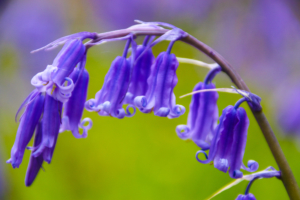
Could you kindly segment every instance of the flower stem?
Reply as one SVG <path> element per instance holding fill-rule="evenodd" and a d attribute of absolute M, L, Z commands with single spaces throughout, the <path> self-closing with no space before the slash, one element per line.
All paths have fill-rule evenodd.
<path fill-rule="evenodd" d="M 252 109 L 252 112 L 262 132 L 273 155 L 281 173 L 281 179 L 289 196 L 293 200 L 300 200 L 300 191 L 294 176 L 281 148 L 277 139 L 274 134 L 272 129 L 269 123 L 262 110 L 256 111 Z M 223 72 L 227 74 L 238 89 L 244 90 L 250 92 L 249 88 L 247 86 L 239 75 L 235 71 L 231 66 L 220 54 L 210 47 L 197 39 L 190 35 L 188 35 L 180 40 L 194 47 L 202 52 L 208 56 L 221 66 Z M 142 35 L 151 35 L 160 36 L 167 32 L 167 29 L 162 29 L 147 27 L 135 27 L 137 28 L 123 29 L 109 32 L 98 34 L 97 38 L 86 43 L 86 47 L 88 48 L 92 46 L 91 43 L 99 41 L 103 39 L 107 39 L 114 38 L 123 37 L 131 33 L 137 36 Z"/>

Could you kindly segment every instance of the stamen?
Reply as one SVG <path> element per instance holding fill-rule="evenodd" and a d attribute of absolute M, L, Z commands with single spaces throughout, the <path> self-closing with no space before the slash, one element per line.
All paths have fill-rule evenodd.
<path fill-rule="evenodd" d="M 198 60 L 186 58 L 176 57 L 179 63 L 189 64 L 194 65 L 201 67 L 204 67 L 209 69 L 213 69 L 219 66 L 217 63 L 213 63 L 211 64 L 203 62 Z"/>
<path fill-rule="evenodd" d="M 56 84 L 53 84 L 52 90 L 51 91 L 51 95 L 53 95 L 53 93 L 56 88 Z"/>

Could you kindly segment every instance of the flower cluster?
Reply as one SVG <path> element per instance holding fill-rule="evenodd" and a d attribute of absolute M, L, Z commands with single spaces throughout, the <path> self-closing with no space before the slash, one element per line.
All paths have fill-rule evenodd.
<path fill-rule="evenodd" d="M 242 169 L 253 172 L 258 169 L 258 163 L 252 160 L 248 160 L 248 168 L 242 162 L 246 144 L 247 136 L 247 130 L 249 125 L 249 121 L 245 110 L 241 107 L 239 107 L 242 102 L 249 101 L 251 107 L 255 110 L 260 110 L 260 98 L 253 94 L 249 93 L 241 94 L 245 96 L 236 103 L 235 106 L 229 106 L 224 109 L 219 119 L 219 124 L 217 124 L 218 116 L 218 112 L 217 103 L 218 95 L 215 90 L 215 85 L 211 82 L 215 75 L 221 71 L 221 67 L 214 67 L 207 75 L 203 83 L 199 83 L 195 86 L 189 112 L 188 121 L 187 125 L 178 125 L 176 129 L 177 135 L 182 139 L 190 139 L 202 149 L 196 153 L 196 157 L 199 162 L 206 164 L 213 161 L 215 168 L 226 173 L 228 171 L 231 178 L 241 178 L 244 174 L 239 170 Z M 197 157 L 201 153 L 205 154 L 207 160 L 202 160 Z M 207 156 L 206 151 L 209 150 L 209 155 Z M 197 93 L 198 91 L 202 93 Z"/>
<path fill-rule="evenodd" d="M 123 55 L 116 58 L 113 62 L 105 78 L 102 88 L 96 95 L 95 99 L 86 100 L 89 80 L 89 74 L 85 68 L 87 49 L 87 45 L 83 44 L 83 39 L 96 39 L 97 33 L 83 32 L 61 38 L 33 52 L 52 49 L 61 44 L 65 44 L 54 60 L 52 64 L 47 66 L 45 70 L 37 74 L 32 78 L 31 83 L 35 88 L 32 92 L 25 100 L 17 112 L 16 119 L 20 111 L 24 108 L 26 109 L 20 119 L 20 123 L 15 142 L 11 151 L 11 158 L 6 162 L 12 164 L 13 168 L 18 168 L 22 161 L 25 149 L 28 149 L 32 151 L 25 181 L 26 186 L 30 186 L 37 175 L 44 161 L 50 164 L 59 133 L 69 129 L 75 138 L 85 138 L 92 125 L 92 121 L 88 118 L 81 120 L 84 108 L 90 111 L 95 111 L 102 116 L 110 116 L 118 118 L 130 117 L 134 115 L 137 107 L 142 113 L 150 113 L 152 110 L 156 116 L 173 118 L 182 115 L 185 111 L 184 107 L 175 103 L 175 96 L 173 90 L 178 81 L 176 74 L 176 70 L 179 64 L 175 55 L 171 53 L 174 42 L 184 36 L 186 33 L 172 26 L 170 31 L 153 41 L 154 37 L 146 36 L 143 44 L 138 46 L 136 43 L 132 34 L 120 38 L 104 40 L 92 44 L 92 46 L 104 42 L 118 40 L 127 40 Z M 151 47 L 163 40 L 171 40 L 170 45 L 166 52 L 162 52 L 156 59 L 152 52 Z M 158 27 L 156 23 L 148 23 L 140 26 Z M 33 147 L 27 146 L 34 134 L 34 139 Z M 127 56 L 130 45 L 132 53 L 128 58 Z M 126 104 L 128 105 L 125 111 L 122 106 Z M 133 113 L 129 112 L 129 108 L 133 108 Z M 83 129 L 82 134 L 79 133 L 79 128 Z M 88 125 L 84 126 L 87 121 Z M 168 26 L 168 24 L 161 24 Z"/>
<path fill-rule="evenodd" d="M 76 138 L 85 138 L 93 122 L 88 118 L 81 120 L 84 108 L 96 112 L 101 116 L 109 116 L 120 119 L 133 116 L 136 112 L 136 108 L 145 114 L 153 111 L 154 115 L 162 117 L 175 118 L 185 113 L 185 107 L 176 104 L 174 89 L 178 81 L 176 73 L 179 63 L 175 55 L 171 53 L 172 47 L 177 40 L 187 36 L 185 32 L 178 28 L 168 24 L 154 22 L 146 23 L 142 22 L 139 28 L 153 28 L 161 30 L 161 26 L 171 28 L 155 40 L 153 36 L 146 36 L 142 45 L 136 45 L 135 35 L 131 33 L 123 37 L 105 39 L 99 40 L 97 33 L 82 32 L 61 38 L 36 51 L 44 49 L 52 49 L 64 43 L 63 47 L 51 65 L 47 66 L 45 70 L 37 74 L 32 78 L 31 83 L 35 88 L 18 110 L 17 116 L 21 109 L 26 108 L 21 118 L 15 142 L 11 152 L 11 157 L 7 162 L 12 164 L 13 168 L 17 167 L 21 164 L 24 152 L 26 148 L 32 151 L 25 181 L 26 186 L 31 185 L 45 160 L 50 164 L 59 133 L 69 129 Z M 246 168 L 242 162 L 246 143 L 249 121 L 244 109 L 238 106 L 243 102 L 248 101 L 253 110 L 260 110 L 260 98 L 250 93 L 241 93 L 244 97 L 233 106 L 229 106 L 224 109 L 218 123 L 218 110 L 217 103 L 218 95 L 212 82 L 213 78 L 222 70 L 218 65 L 210 70 L 203 83 L 199 83 L 195 86 L 189 112 L 187 125 L 178 125 L 176 131 L 180 138 L 193 140 L 195 144 L 201 148 L 197 153 L 197 160 L 202 163 L 208 163 L 213 161 L 216 168 L 224 172 L 228 171 L 231 178 L 239 178 L 243 175 L 240 168 L 252 172 L 258 169 L 258 164 L 250 159 Z M 92 46 L 116 40 L 126 40 L 123 55 L 116 57 L 106 75 L 101 89 L 96 93 L 95 98 L 86 101 L 89 79 L 89 74 L 85 68 L 87 49 Z M 171 41 L 166 51 L 160 53 L 155 59 L 151 47 L 164 40 Z M 35 131 L 35 137 L 33 147 L 27 147 Z M 208 160 L 198 159 L 198 153 L 204 153 Z M 83 39 L 92 39 L 87 43 L 83 45 Z M 131 47 L 131 56 L 127 55 Z M 83 129 L 82 134 L 79 133 L 79 128 Z M 196 93 L 200 90 L 207 92 Z M 205 153 L 209 149 L 209 156 Z M 126 109 L 122 108 L 127 105 Z M 87 126 L 83 125 L 88 122 Z"/>
<path fill-rule="evenodd" d="M 6 162 L 11 164 L 14 168 L 18 168 L 22 161 L 25 149 L 29 149 L 32 151 L 25 181 L 26 186 L 31 185 L 42 166 L 43 161 L 50 163 L 52 159 L 53 153 L 57 140 L 59 132 L 66 130 L 70 130 L 76 138 L 83 138 L 87 136 L 87 132 L 92 126 L 91 120 L 88 117 L 80 122 L 82 115 L 86 98 L 89 79 L 89 73 L 85 70 L 86 54 L 86 49 L 82 42 L 85 38 L 94 38 L 96 33 L 83 32 L 59 39 L 42 48 L 43 49 L 49 49 L 54 48 L 61 43 L 65 43 L 62 49 L 54 60 L 52 65 L 48 65 L 44 71 L 37 74 L 31 79 L 31 84 L 36 87 L 32 92 L 25 100 L 18 111 L 16 117 L 16 119 L 21 109 L 25 107 L 25 110 L 20 119 L 20 124 L 17 133 L 16 139 L 11 151 L 11 158 Z M 33 147 L 26 147 L 33 136 L 35 130 L 35 137 Z M 83 128 L 83 133 L 79 134 L 79 128 Z M 89 122 L 87 126 L 82 125 L 86 122 Z"/>

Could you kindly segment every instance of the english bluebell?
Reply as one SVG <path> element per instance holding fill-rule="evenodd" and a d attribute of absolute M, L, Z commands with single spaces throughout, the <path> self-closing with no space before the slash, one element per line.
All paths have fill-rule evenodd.
<path fill-rule="evenodd" d="M 151 73 L 152 66 L 155 62 L 155 58 L 152 52 L 151 48 L 147 48 L 150 42 L 150 40 L 149 42 L 150 36 L 146 36 L 143 45 L 138 45 L 137 50 L 135 58 L 135 63 L 132 69 L 130 82 L 129 87 L 127 92 L 123 103 L 135 106 L 140 109 L 141 109 L 145 108 L 147 104 L 147 100 L 145 96 L 149 87 L 147 81 Z"/>
<path fill-rule="evenodd" d="M 256 200 L 255 196 L 252 194 L 250 193 L 246 195 L 239 194 L 241 195 L 237 195 L 239 196 L 235 199 L 237 200 Z"/>
<path fill-rule="evenodd" d="M 91 127 L 91 119 L 85 119 L 80 123 L 85 102 L 88 83 L 88 73 L 84 70 L 86 59 L 86 49 L 82 42 L 86 38 L 94 39 L 95 33 L 83 32 L 61 38 L 53 42 L 38 50 L 45 49 L 51 49 L 61 44 L 67 42 L 54 60 L 52 65 L 48 65 L 44 71 L 37 74 L 31 80 L 32 85 L 36 87 L 25 100 L 20 107 L 16 116 L 18 115 L 21 109 L 25 107 L 24 113 L 21 117 L 16 139 L 13 147 L 11 151 L 11 157 L 7 162 L 12 164 L 13 168 L 17 167 L 21 164 L 24 152 L 36 129 L 34 146 L 28 149 L 32 150 L 31 158 L 29 164 L 25 181 L 26 186 L 31 185 L 42 165 L 43 161 L 50 163 L 52 159 L 53 154 L 61 125 L 62 118 L 63 104 L 64 102 L 64 123 L 61 130 L 71 130 L 74 136 L 78 138 L 87 136 L 87 130 Z M 78 129 L 79 127 L 84 129 L 83 134 L 80 135 Z M 88 126 L 82 126 L 86 121 L 90 122 Z M 75 68 L 78 63 L 79 67 Z"/>
<path fill-rule="evenodd" d="M 162 117 L 167 117 L 171 118 L 178 117 L 185 112 L 185 108 L 180 105 L 176 105 L 176 100 L 175 95 L 173 91 L 178 81 L 176 73 L 179 64 L 177 60 L 175 55 L 170 53 L 173 45 L 175 41 L 172 41 L 169 46 L 167 52 L 160 53 L 155 62 L 151 70 L 151 73 L 148 79 L 148 90 L 146 94 L 147 103 L 146 107 L 141 109 L 141 111 L 147 113 L 153 110 L 155 115 Z"/>
<path fill-rule="evenodd" d="M 28 144 L 31 139 L 35 129 L 39 121 L 43 111 L 44 107 L 44 103 L 45 95 L 41 93 L 36 96 L 32 95 L 28 98 L 29 104 L 26 108 L 20 120 L 20 125 L 19 125 L 14 145 L 13 146 L 11 152 L 11 158 L 6 162 L 11 164 L 13 168 L 18 168 L 21 163 L 23 158 L 24 152 Z"/>
<path fill-rule="evenodd" d="M 64 102 L 64 107 L 62 119 L 62 123 L 60 127 L 60 132 L 62 132 L 66 130 L 70 130 L 75 138 L 83 138 L 87 137 L 87 132 L 91 127 L 92 126 L 92 122 L 90 118 L 86 118 L 84 119 L 80 122 L 83 113 L 85 102 L 87 97 L 87 93 L 89 80 L 89 75 L 86 69 L 78 67 L 74 69 L 75 70 L 71 73 L 70 77 L 73 81 L 75 86 L 71 96 L 65 104 Z M 79 132 L 79 128 L 83 128 L 83 132 L 81 135 Z M 86 122 L 90 123 L 86 126 L 82 125 Z"/>
<path fill-rule="evenodd" d="M 132 39 L 128 39 L 124 51 L 123 56 L 118 56 L 113 62 L 108 72 L 105 77 L 104 83 L 100 91 L 98 91 L 94 99 L 88 100 L 85 104 L 85 108 L 89 111 L 96 111 L 99 115 L 104 116 L 110 116 L 115 117 L 120 119 L 125 117 L 125 116 L 129 117 L 135 115 L 135 108 L 131 105 L 127 106 L 126 112 L 122 107 L 123 102 L 129 86 L 130 80 L 131 67 L 132 65 L 131 60 L 126 58 L 128 49 Z M 134 110 L 134 113 L 130 113 L 129 109 L 131 106 Z"/>
<path fill-rule="evenodd" d="M 26 186 L 30 186 L 32 184 L 36 177 L 39 171 L 42 166 L 44 160 L 42 154 L 38 156 L 33 156 L 33 151 L 30 156 L 30 160 L 28 166 L 25 179 L 25 184 Z M 38 126 L 36 128 L 34 141 L 33 148 L 36 148 L 41 144 L 42 140 L 42 122 L 39 122 Z"/>
<path fill-rule="evenodd" d="M 239 107 L 242 102 L 247 100 L 245 97 L 237 102 L 235 106 L 229 106 L 224 109 L 222 114 L 219 120 L 219 123 L 215 130 L 215 134 L 211 144 L 210 150 L 208 155 L 207 160 L 201 160 L 197 157 L 199 153 L 203 153 L 206 155 L 205 151 L 201 150 L 197 152 L 196 157 L 198 161 L 205 164 L 209 163 L 213 161 L 216 168 L 226 173 L 229 168 L 229 174 L 231 178 L 240 178 L 244 175 L 240 170 L 241 168 L 250 172 L 256 171 L 258 168 L 258 163 L 252 160 L 248 160 L 248 168 L 242 162 L 246 144 L 247 136 L 247 130 L 249 125 L 249 121 L 247 115 L 245 111 L 242 107 Z"/>
<path fill-rule="evenodd" d="M 214 130 L 216 126 L 218 118 L 218 109 L 217 105 L 218 93 L 214 91 L 214 92 L 197 93 L 193 95 L 190 105 L 190 110 L 189 112 L 187 125 L 178 125 L 176 128 L 177 135 L 182 139 L 192 139 L 200 148 L 205 149 L 209 149 L 212 140 L 214 136 Z M 211 70 L 205 79 L 204 83 L 198 83 L 195 87 L 193 91 L 196 91 L 206 89 L 215 89 L 215 85 L 211 82 L 214 77 L 221 70 L 220 66 L 216 68 Z"/>

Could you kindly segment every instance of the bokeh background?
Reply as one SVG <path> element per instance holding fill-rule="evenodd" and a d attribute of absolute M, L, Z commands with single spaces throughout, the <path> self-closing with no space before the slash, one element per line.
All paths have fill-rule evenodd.
<path fill-rule="evenodd" d="M 191 142 L 179 140 L 175 132 L 175 127 L 179 124 L 186 124 L 187 114 L 172 120 L 138 112 L 134 117 L 121 120 L 109 117 L 101 117 L 94 113 L 85 112 L 84 115 L 92 118 L 94 125 L 86 139 L 76 139 L 68 132 L 60 134 L 52 163 L 43 165 L 45 171 L 41 171 L 31 187 L 25 187 L 24 180 L 30 152 L 26 152 L 20 169 L 14 169 L 4 162 L 10 157 L 10 150 L 14 141 L 18 125 L 14 120 L 14 116 L 19 106 L 33 88 L 30 84 L 31 77 L 51 63 L 59 49 L 30 55 L 30 51 L 38 48 L 62 36 L 82 31 L 101 32 L 124 28 L 134 24 L 133 19 L 148 21 L 162 21 L 174 24 L 216 49 L 220 53 L 232 64 L 245 80 L 252 92 L 262 97 L 262 104 L 299 184 L 300 182 L 299 140 L 300 130 L 299 78 L 300 55 L 300 0 L 184 0 L 154 0 L 150 1 L 132 0 L 0 0 L 0 195 L 0 199 L 28 200 L 55 199 L 73 200 L 90 199 L 204 199 L 231 181 L 228 174 L 219 171 L 212 166 L 198 163 L 195 158 L 195 152 L 199 149 Z M 115 42 L 91 48 L 88 54 L 87 68 L 90 74 L 90 85 L 87 98 L 93 98 L 95 94 L 102 86 L 104 77 L 113 59 L 122 53 L 124 42 Z M 252 158 L 260 163 L 260 170 L 270 166 L 277 167 L 258 126 L 248 109 L 247 105 L 243 105 L 248 112 L 250 124 L 244 162 Z M 191 91 L 196 83 L 203 80 L 208 70 L 189 65 L 181 64 L 177 72 L 179 82 L 174 91 L 177 97 Z M 274 178 L 255 181 L 250 191 L 259 199 L 289 199 L 281 182 Z M 176 42 L 173 51 L 177 56 L 198 59 L 208 62 L 213 62 L 196 50 L 181 42 Z M 238 194 L 244 192 L 247 182 L 243 182 L 222 193 L 213 199 L 235 199 Z M 236 103 L 238 95 L 221 93 L 218 98 L 219 113 L 228 105 Z M 229 87 L 233 84 L 223 73 L 214 80 L 218 87 Z M 153 49 L 155 55 L 166 49 L 168 42 L 163 42 Z M 191 97 L 181 99 L 177 98 L 177 103 L 183 105 L 188 109 Z"/>

